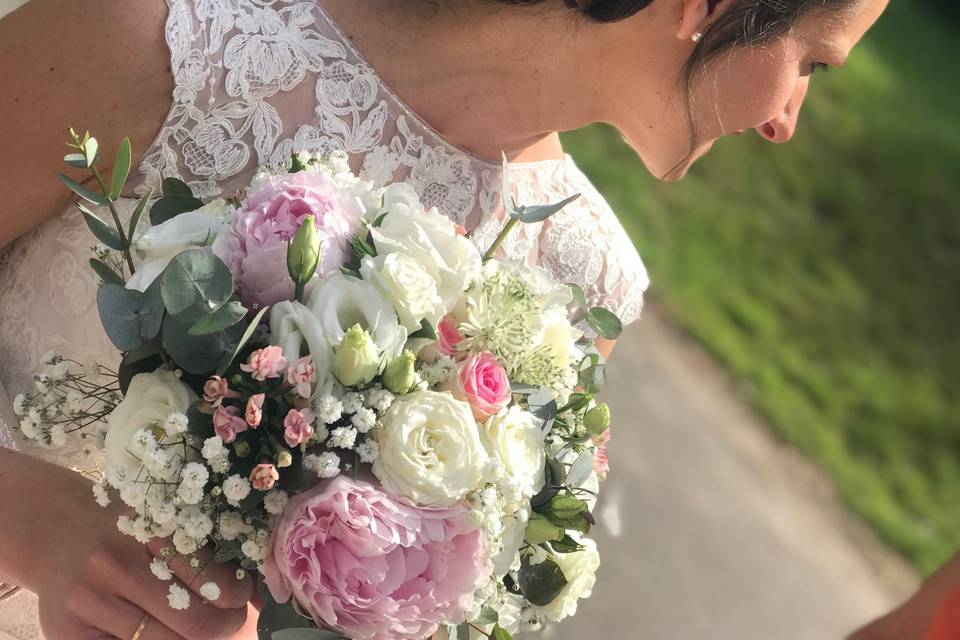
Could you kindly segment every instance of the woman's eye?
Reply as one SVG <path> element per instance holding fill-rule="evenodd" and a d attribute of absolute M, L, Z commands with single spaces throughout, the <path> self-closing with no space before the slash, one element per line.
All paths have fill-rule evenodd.
<path fill-rule="evenodd" d="M 810 70 L 811 75 L 818 71 L 827 71 L 831 68 L 827 63 L 814 62 L 811 66 L 811 72 Z"/>

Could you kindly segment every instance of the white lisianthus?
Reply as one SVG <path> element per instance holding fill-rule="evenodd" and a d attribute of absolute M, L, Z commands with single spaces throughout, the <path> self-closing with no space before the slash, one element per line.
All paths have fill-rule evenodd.
<path fill-rule="evenodd" d="M 383 417 L 376 436 L 380 454 L 373 464 L 373 472 L 390 493 L 408 498 L 419 504 L 449 507 L 456 503 L 480 484 L 487 455 L 480 440 L 477 425 L 469 405 L 454 398 L 448 394 L 430 391 L 420 391 L 397 398 Z"/>
<path fill-rule="evenodd" d="M 436 326 L 445 313 L 444 303 L 439 294 L 436 281 L 419 261 L 407 254 L 398 252 L 363 259 L 360 269 L 361 276 L 367 281 L 373 284 L 394 307 L 403 326 L 412 333 L 420 329 L 422 319 L 428 320 L 432 326 Z"/>
<path fill-rule="evenodd" d="M 164 270 L 173 258 L 185 250 L 196 247 L 205 247 L 211 245 L 222 227 L 231 208 L 224 199 L 216 199 L 194 211 L 182 213 L 159 225 L 153 226 L 143 233 L 133 244 L 134 253 L 141 262 L 136 272 L 126 284 L 127 288 L 143 292 Z"/>
<path fill-rule="evenodd" d="M 396 184 L 386 188 L 384 196 L 384 208 L 387 212 L 379 227 L 370 229 L 379 257 L 395 253 L 403 253 L 417 260 L 435 280 L 440 298 L 449 309 L 466 287 L 479 273 L 481 265 L 480 253 L 470 240 L 457 233 L 456 225 L 434 209 L 424 211 L 411 187 L 404 184 Z"/>
<path fill-rule="evenodd" d="M 124 398 L 109 416 L 107 422 L 107 430 L 104 444 L 105 464 L 109 477 L 135 479 L 142 465 L 141 461 L 130 451 L 132 438 L 137 431 L 146 430 L 151 433 L 158 431 L 170 413 L 185 413 L 191 404 L 198 399 L 195 393 L 170 371 L 159 370 L 151 373 L 144 373 L 134 376 Z M 183 437 L 164 440 L 165 445 L 179 444 Z"/>
<path fill-rule="evenodd" d="M 320 377 L 329 369 L 332 351 L 329 341 L 322 331 L 319 321 L 308 307 L 297 301 L 284 301 L 273 305 L 270 314 L 270 332 L 272 344 L 280 346 L 288 362 L 294 362 L 303 356 L 310 355 Z M 318 383 L 317 388 L 325 386 Z"/>
<path fill-rule="evenodd" d="M 600 558 L 594 541 L 588 538 L 578 539 L 575 534 L 571 534 L 585 549 L 569 553 L 555 553 L 550 558 L 559 566 L 568 583 L 552 602 L 544 607 L 536 607 L 537 612 L 551 622 L 557 622 L 576 614 L 579 599 L 589 598 L 596 580 L 596 572 L 600 565 Z"/>
<path fill-rule="evenodd" d="M 543 433 L 534 415 L 514 405 L 492 417 L 480 427 L 483 441 L 488 453 L 502 464 L 505 473 L 510 481 L 520 488 L 520 495 L 512 497 L 505 506 L 508 514 L 518 508 L 523 499 L 528 499 L 534 495 L 543 487 L 545 459 L 544 440 Z"/>
<path fill-rule="evenodd" d="M 504 518 L 501 539 L 502 549 L 492 558 L 494 565 L 494 576 L 500 579 L 512 569 L 517 561 L 519 552 L 524 543 L 524 539 L 529 518 L 529 508 L 517 510 L 513 515 Z"/>

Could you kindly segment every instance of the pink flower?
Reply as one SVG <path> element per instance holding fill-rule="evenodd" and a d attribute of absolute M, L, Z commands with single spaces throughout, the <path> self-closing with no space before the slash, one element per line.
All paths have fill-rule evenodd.
<path fill-rule="evenodd" d="M 345 195 L 327 175 L 304 171 L 270 178 L 245 200 L 228 230 L 219 234 L 213 246 L 214 253 L 224 261 L 233 273 L 238 292 L 243 303 L 253 309 L 293 298 L 294 286 L 286 271 L 287 245 L 308 215 L 314 215 L 322 246 L 322 257 L 317 276 L 321 276 L 340 268 L 348 254 L 348 241 L 355 232 L 364 208 L 357 199 Z"/>
<path fill-rule="evenodd" d="M 257 428 L 260 424 L 262 420 L 262 409 L 265 398 L 265 394 L 262 393 L 251 396 L 247 403 L 245 415 L 245 419 L 248 425 L 253 428 Z"/>
<path fill-rule="evenodd" d="M 286 416 L 284 420 L 284 439 L 289 447 L 295 447 L 306 441 L 312 436 L 313 432 L 312 424 L 315 420 L 315 416 L 311 410 L 307 409 L 298 410 L 292 408 Z"/>
<path fill-rule="evenodd" d="M 427 362 L 434 362 L 442 356 L 456 357 L 456 345 L 460 343 L 464 338 L 459 330 L 457 321 L 452 317 L 448 315 L 441 320 L 437 327 L 437 340 L 423 348 L 418 355 L 423 360 Z"/>
<path fill-rule="evenodd" d="M 204 383 L 203 390 L 203 394 L 204 400 L 215 407 L 219 407 L 225 398 L 232 398 L 239 397 L 239 394 L 230 390 L 227 380 L 218 375 L 214 375 Z"/>
<path fill-rule="evenodd" d="M 256 351 L 252 353 L 247 364 L 241 364 L 241 370 L 250 373 L 255 380 L 262 382 L 269 378 L 276 378 L 281 376 L 283 370 L 287 364 L 287 360 L 282 354 L 282 349 L 278 346 L 271 346 Z"/>
<path fill-rule="evenodd" d="M 317 374 L 316 369 L 310 356 L 306 356 L 299 359 L 290 366 L 287 371 L 287 382 L 295 387 L 297 394 L 303 398 L 309 398 L 312 392 L 311 386 L 317 379 Z"/>
<path fill-rule="evenodd" d="M 268 491 L 273 488 L 275 484 L 279 479 L 279 472 L 273 464 L 267 463 L 262 463 L 254 467 L 250 474 L 249 479 L 254 489 L 262 491 Z"/>
<path fill-rule="evenodd" d="M 248 429 L 247 423 L 240 415 L 241 411 L 238 407 L 230 406 L 219 406 L 215 411 L 213 417 L 213 422 L 215 433 L 227 444 L 234 442 L 238 434 Z"/>
<path fill-rule="evenodd" d="M 594 471 L 600 479 L 605 479 L 609 471 L 609 462 L 607 452 L 607 446 L 611 437 L 611 430 L 607 429 L 601 435 L 593 437 L 592 441 L 598 448 L 594 458 Z"/>
<path fill-rule="evenodd" d="M 320 625 L 331 627 L 356 640 L 405 640 L 430 637 L 446 620 L 462 620 L 471 606 L 474 592 L 489 579 L 492 568 L 480 531 L 469 523 L 467 510 L 459 505 L 447 509 L 421 508 L 393 497 L 367 483 L 342 476 L 318 484 L 290 500 L 271 538 L 272 553 L 267 556 L 262 573 L 273 596 L 282 603 L 294 598 L 298 608 Z"/>
<path fill-rule="evenodd" d="M 485 352 L 470 357 L 461 363 L 458 374 L 449 381 L 448 385 L 455 396 L 469 403 L 477 420 L 482 421 L 497 413 L 508 404 L 511 397 L 511 386 L 505 370 L 493 354 Z"/>

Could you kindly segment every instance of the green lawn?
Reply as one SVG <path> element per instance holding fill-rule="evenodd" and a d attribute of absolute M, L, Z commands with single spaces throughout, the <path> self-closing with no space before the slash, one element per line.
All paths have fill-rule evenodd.
<path fill-rule="evenodd" d="M 906 2 L 896 2 L 844 70 L 816 76 L 796 140 L 785 146 L 770 145 L 751 135 L 723 141 L 679 185 L 654 181 L 614 132 L 600 127 L 564 136 L 566 145 L 618 212 L 651 269 L 654 296 L 742 382 L 748 396 L 781 435 L 818 462 L 834 478 L 843 498 L 893 546 L 927 572 L 960 547 L 960 395 L 954 387 L 960 380 L 960 78 L 955 66 L 960 57 L 956 28 Z"/>

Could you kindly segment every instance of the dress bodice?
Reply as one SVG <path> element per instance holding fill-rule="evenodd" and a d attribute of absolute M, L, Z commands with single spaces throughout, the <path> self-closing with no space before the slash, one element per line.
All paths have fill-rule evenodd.
<path fill-rule="evenodd" d="M 158 135 L 141 162 L 138 191 L 158 187 L 162 177 L 173 176 L 186 181 L 200 198 L 232 194 L 246 184 L 261 163 L 285 163 L 293 151 L 346 151 L 362 176 L 380 185 L 401 180 L 412 184 L 423 200 L 466 228 L 482 250 L 490 245 L 502 226 L 500 163 L 486 161 L 448 143 L 386 86 L 316 0 L 170 0 L 165 32 L 175 84 L 170 111 Z M 102 331 L 95 304 L 96 284 L 87 264 L 94 242 L 77 212 L 72 209 L 36 228 L 0 253 L 0 381 L 10 397 L 29 388 L 47 352 L 54 351 L 83 363 L 114 364 L 118 357 Z M 612 309 L 626 324 L 638 318 L 648 278 L 640 258 L 610 207 L 568 156 L 551 161 L 511 165 L 511 192 L 518 203 L 531 204 L 557 201 L 578 192 L 582 197 L 545 222 L 522 226 L 500 247 L 503 254 L 543 266 L 561 281 L 581 284 L 590 302 Z M 58 451 L 36 452 L 63 465 L 85 468 L 96 464 L 80 441 Z M 0 446 L 15 446 L 10 420 L 0 417 Z M 4 619 L 4 601 L 0 601 L 0 620 Z M 128 210 L 132 201 L 121 201 Z"/>

